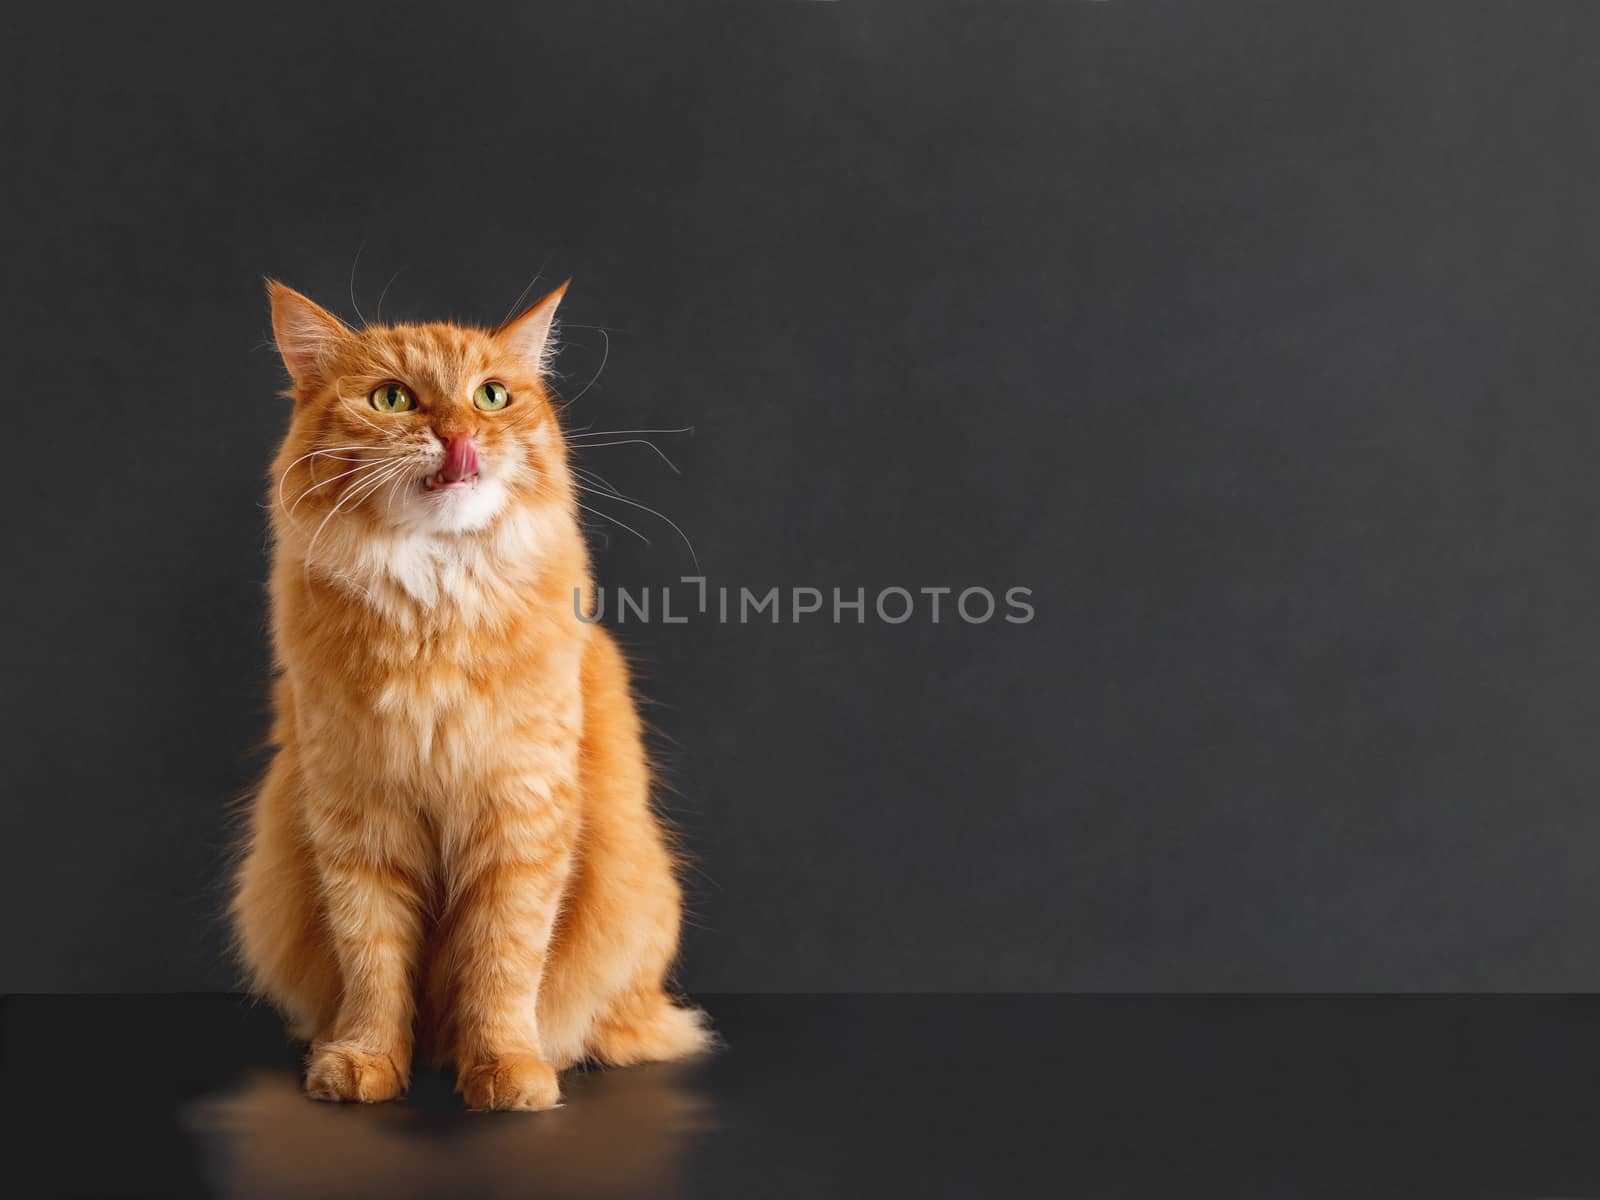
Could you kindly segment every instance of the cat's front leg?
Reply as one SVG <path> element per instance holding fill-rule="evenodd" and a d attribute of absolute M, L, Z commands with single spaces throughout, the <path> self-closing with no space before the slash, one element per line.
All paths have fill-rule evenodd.
<path fill-rule="evenodd" d="M 524 781 L 477 815 L 462 839 L 452 874 L 456 882 L 453 958 L 456 964 L 456 1009 L 458 1088 L 470 1109 L 535 1110 L 556 1106 L 560 1097 L 556 1073 L 543 1055 L 537 1022 L 537 1002 L 552 930 L 571 867 L 575 829 L 575 790 L 570 783 Z"/>
<path fill-rule="evenodd" d="M 415 820 L 381 797 L 369 796 L 321 804 L 308 821 L 327 928 L 340 970 L 341 994 L 336 1019 L 313 1043 L 305 1079 L 307 1094 L 323 1100 L 373 1102 L 395 1099 L 407 1086 L 411 1060 L 415 1009 L 413 982 L 422 932 L 423 898 L 419 881 L 427 878 L 426 846 L 418 835 Z"/>

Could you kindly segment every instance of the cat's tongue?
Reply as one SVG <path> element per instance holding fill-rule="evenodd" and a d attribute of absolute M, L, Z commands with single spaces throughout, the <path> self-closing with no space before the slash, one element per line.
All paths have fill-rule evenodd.
<path fill-rule="evenodd" d="M 474 440 L 469 437 L 452 438 L 447 444 L 445 461 L 436 476 L 438 483 L 446 485 L 463 481 L 477 474 L 478 470 L 478 459 Z"/>

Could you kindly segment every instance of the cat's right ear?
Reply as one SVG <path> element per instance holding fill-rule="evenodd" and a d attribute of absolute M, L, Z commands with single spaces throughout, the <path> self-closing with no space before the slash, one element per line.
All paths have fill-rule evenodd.
<path fill-rule="evenodd" d="M 266 285 L 270 303 L 275 341 L 286 367 L 297 386 L 306 387 L 319 381 L 334 352 L 353 333 L 347 325 L 300 293 L 273 279 L 267 279 Z"/>

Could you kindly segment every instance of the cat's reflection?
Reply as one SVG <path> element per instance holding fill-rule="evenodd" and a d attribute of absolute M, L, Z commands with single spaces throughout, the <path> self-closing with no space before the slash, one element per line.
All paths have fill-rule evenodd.
<path fill-rule="evenodd" d="M 463 1112 L 443 1077 L 419 1076 L 408 1101 L 383 1105 L 330 1105 L 305 1098 L 297 1075 L 286 1070 L 254 1072 L 239 1088 L 196 1102 L 185 1114 L 217 1195 L 240 1198 L 291 1195 L 350 1197 L 552 1195 L 561 1196 L 676 1195 L 680 1163 L 690 1139 L 713 1128 L 709 1104 L 687 1086 L 693 1066 L 655 1064 L 621 1070 L 567 1073 L 563 1078 L 564 1107 L 540 1114 Z"/>

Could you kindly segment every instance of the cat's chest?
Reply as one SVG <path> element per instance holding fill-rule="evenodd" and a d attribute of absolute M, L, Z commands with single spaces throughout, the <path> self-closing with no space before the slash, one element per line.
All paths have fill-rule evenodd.
<path fill-rule="evenodd" d="M 420 662 L 376 681 L 369 690 L 338 694 L 304 687 L 324 755 L 372 782 L 426 800 L 490 793 L 507 778 L 537 778 L 571 773 L 575 768 L 582 723 L 581 684 L 576 662 L 568 663 L 566 654 L 534 654 L 514 671 L 485 673 L 450 659 Z"/>
<path fill-rule="evenodd" d="M 321 646 L 327 653 L 308 656 L 293 668 L 298 705 L 336 754 L 359 756 L 384 778 L 428 785 L 496 772 L 513 759 L 530 754 L 575 754 L 582 709 L 581 661 L 584 626 L 563 623 L 554 615 L 527 603 L 504 605 L 493 621 L 378 619 L 372 615 L 341 630 L 330 630 Z"/>
<path fill-rule="evenodd" d="M 580 688 L 580 651 L 572 632 L 553 628 L 548 620 L 523 618 L 485 629 L 462 628 L 425 632 L 409 637 L 393 632 L 356 653 L 365 659 L 365 669 L 351 673 L 364 682 L 357 699 L 366 716 L 381 728 L 404 731 L 409 727 L 426 727 L 445 732 L 455 728 L 491 728 L 525 715 L 565 708 L 576 699 Z"/>

